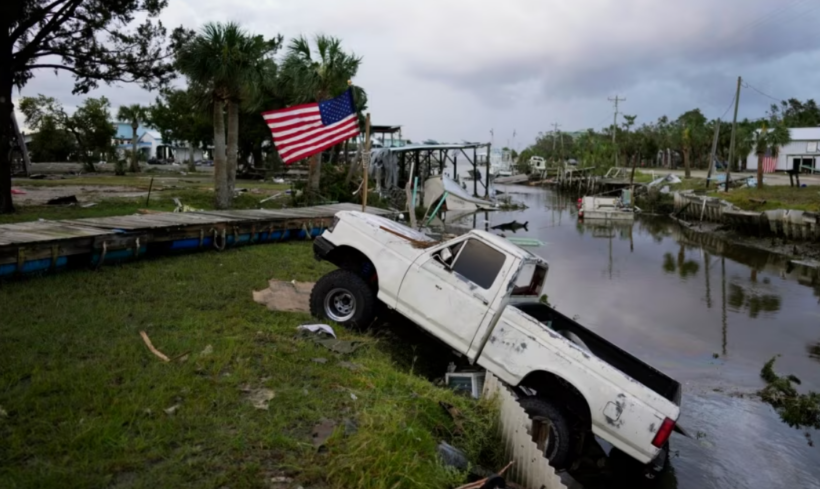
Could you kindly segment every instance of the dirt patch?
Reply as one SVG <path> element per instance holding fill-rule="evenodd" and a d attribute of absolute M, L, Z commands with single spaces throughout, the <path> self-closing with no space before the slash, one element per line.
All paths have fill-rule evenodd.
<path fill-rule="evenodd" d="M 255 302 L 265 305 L 268 309 L 273 311 L 294 312 L 309 312 L 309 308 L 310 294 L 314 286 L 314 282 L 298 282 L 294 281 L 290 282 L 285 281 L 271 280 L 268 288 L 260 291 L 253 291 L 253 297 Z"/>
<path fill-rule="evenodd" d="M 66 185 L 62 186 L 29 186 L 14 186 L 14 188 L 25 192 L 25 194 L 15 195 L 14 205 L 44 205 L 51 199 L 75 195 L 80 203 L 96 202 L 108 198 L 132 198 L 145 197 L 148 192 L 135 187 L 119 186 L 81 186 Z"/>

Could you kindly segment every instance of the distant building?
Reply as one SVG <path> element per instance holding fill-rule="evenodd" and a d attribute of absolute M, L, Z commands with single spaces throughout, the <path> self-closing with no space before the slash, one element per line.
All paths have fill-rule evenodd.
<path fill-rule="evenodd" d="M 775 170 L 780 171 L 791 170 L 795 164 L 802 167 L 809 167 L 815 169 L 819 168 L 818 161 L 820 157 L 820 127 L 809 127 L 807 128 L 790 128 L 791 142 L 779 148 Z M 758 156 L 754 150 L 747 156 L 746 167 L 749 170 L 757 170 L 758 160 Z"/>

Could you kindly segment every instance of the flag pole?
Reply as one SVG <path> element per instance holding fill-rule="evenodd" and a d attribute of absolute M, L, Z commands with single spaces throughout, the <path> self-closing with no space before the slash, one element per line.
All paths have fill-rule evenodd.
<path fill-rule="evenodd" d="M 365 136 L 365 150 L 362 157 L 363 178 L 362 207 L 362 212 L 366 212 L 367 203 L 369 166 L 370 152 L 371 141 L 370 140 L 370 136 L 371 118 L 370 113 L 366 113 Z"/>

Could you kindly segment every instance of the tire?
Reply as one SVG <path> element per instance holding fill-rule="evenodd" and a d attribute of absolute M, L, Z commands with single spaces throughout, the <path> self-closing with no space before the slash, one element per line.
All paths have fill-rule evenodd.
<path fill-rule="evenodd" d="M 313 287 L 310 298 L 310 313 L 317 318 L 325 318 L 345 326 L 366 327 L 370 325 L 374 319 L 377 304 L 376 293 L 359 275 L 347 270 L 337 269 L 320 278 Z"/>
<path fill-rule="evenodd" d="M 519 403 L 533 422 L 531 429 L 533 440 L 538 444 L 544 455 L 548 459 L 551 466 L 557 470 L 567 469 L 571 465 L 573 438 L 569 420 L 562 410 L 548 400 L 536 397 L 525 397 L 519 399 Z M 540 428 L 544 429 L 543 422 L 548 421 L 551 427 L 545 447 L 540 445 L 544 443 L 535 439 L 539 435 L 536 431 L 536 423 L 542 423 Z"/>

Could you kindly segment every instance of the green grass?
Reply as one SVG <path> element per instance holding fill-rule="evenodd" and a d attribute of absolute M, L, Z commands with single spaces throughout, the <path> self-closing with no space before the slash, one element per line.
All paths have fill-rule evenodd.
<path fill-rule="evenodd" d="M 725 200 L 745 210 L 754 211 L 762 211 L 780 209 L 791 209 L 815 212 L 820 212 L 820 192 L 814 187 L 799 188 L 784 186 L 766 186 L 761 189 L 749 188 L 734 189 L 727 193 L 715 193 L 711 195 Z M 765 200 L 765 204 L 750 201 L 750 199 Z"/>
<path fill-rule="evenodd" d="M 268 279 L 313 280 L 331 268 L 314 260 L 308 243 L 285 243 L 149 260 L 90 272 L 83 270 L 0 284 L 0 463 L 0 488 L 170 487 L 270 487 L 271 476 L 294 477 L 293 486 L 344 488 L 444 487 L 464 478 L 442 467 L 435 457 L 435 445 L 441 438 L 468 451 L 473 461 L 496 464 L 492 408 L 435 386 L 418 373 L 442 375 L 448 351 L 403 325 L 364 334 L 334 327 L 342 339 L 359 339 L 368 345 L 351 355 L 340 356 L 296 335 L 296 325 L 312 320 L 305 314 L 271 312 L 252 300 L 251 291 L 265 288 Z M 337 429 L 324 453 L 317 453 L 311 441 L 311 428 L 322 419 L 354 419 L 359 430 L 347 436 Z M 267 411 L 255 409 L 244 398 L 245 387 L 272 389 L 275 393 Z M 191 352 L 186 362 L 164 363 L 148 351 L 137 332 L 146 330 L 156 347 L 172 358 Z M 464 412 L 463 435 L 438 402 L 449 402 Z M 355 372 L 338 364 L 343 360 L 362 366 Z M 211 355 L 200 355 L 208 344 L 214 348 Z M 179 409 L 171 416 L 163 410 L 176 405 Z M 311 361 L 319 357 L 329 360 L 323 364 Z"/>

